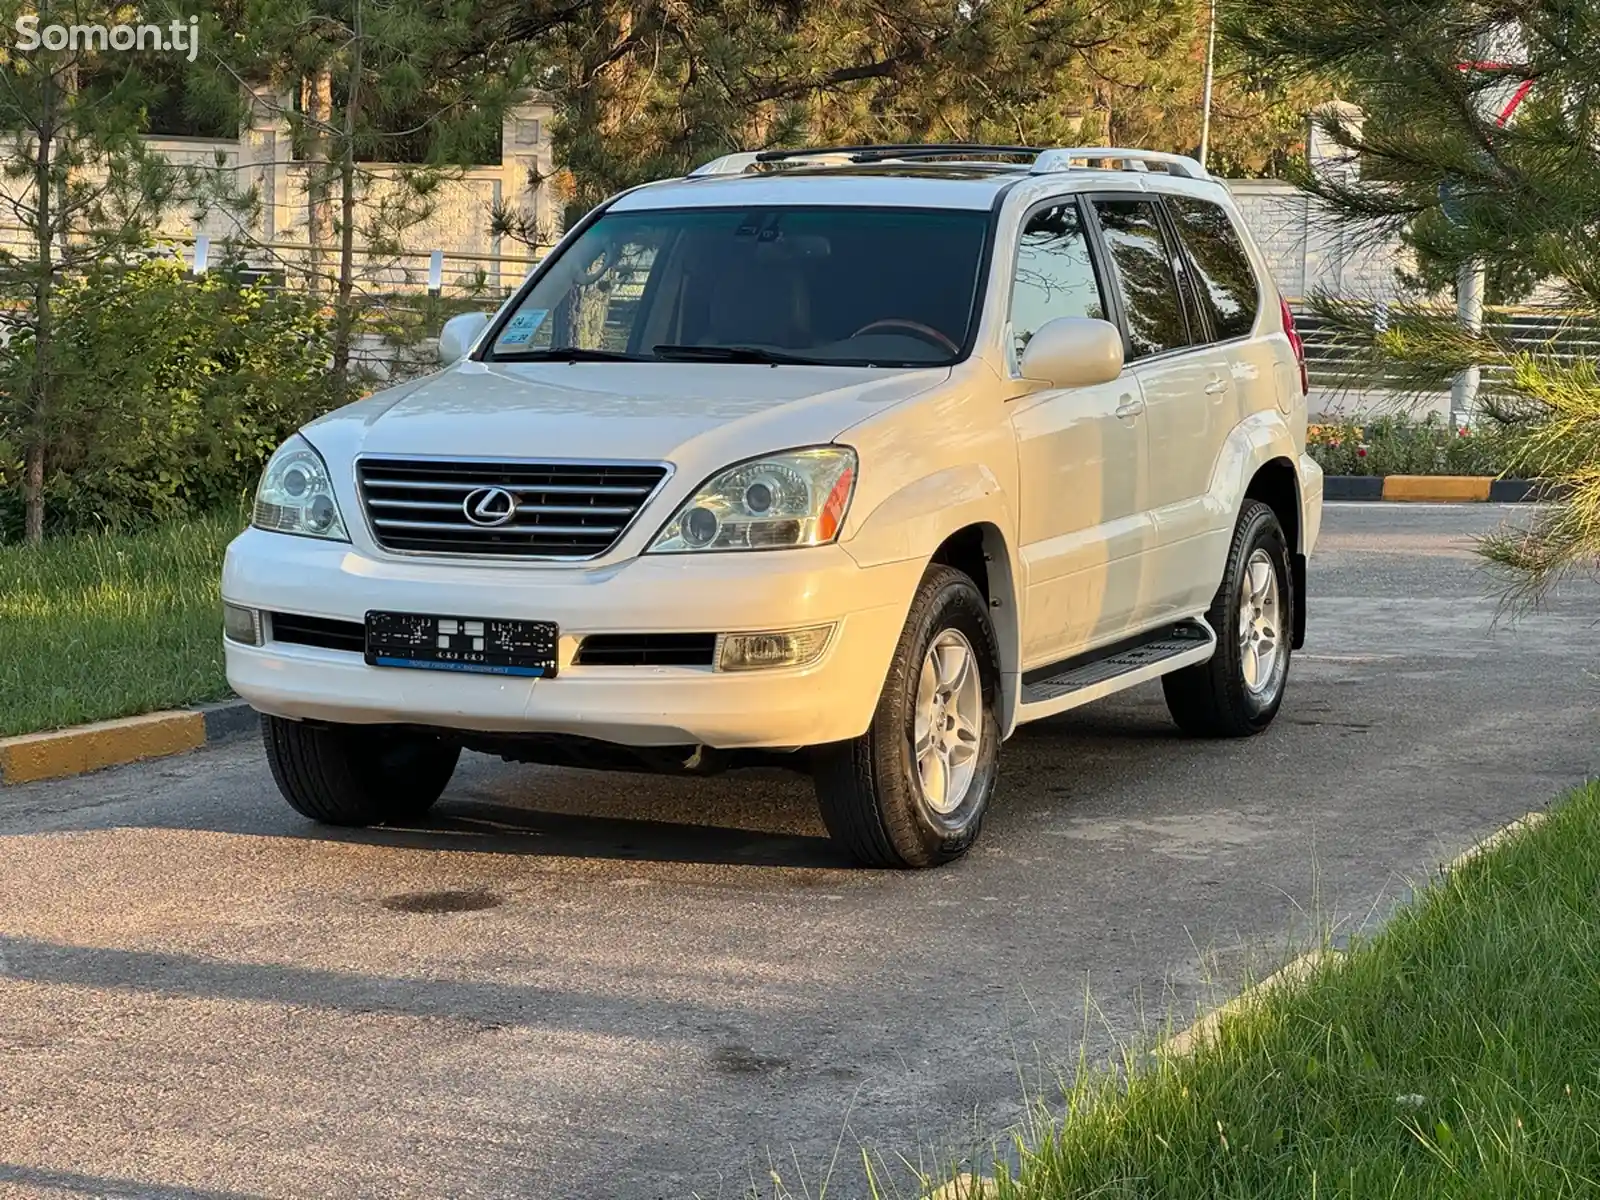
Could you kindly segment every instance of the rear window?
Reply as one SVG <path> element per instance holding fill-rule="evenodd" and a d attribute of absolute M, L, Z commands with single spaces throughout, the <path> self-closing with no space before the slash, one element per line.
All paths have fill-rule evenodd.
<path fill-rule="evenodd" d="M 550 266 L 499 329 L 491 357 L 498 359 L 535 359 L 577 349 L 642 361 L 666 361 L 691 357 L 713 362 L 717 351 L 765 352 L 777 361 L 845 365 L 917 366 L 950 364 L 964 355 L 976 317 L 989 220 L 985 211 L 890 208 L 768 206 L 751 208 L 659 210 L 603 214 Z"/>
<path fill-rule="evenodd" d="M 1204 200 L 1171 196 L 1167 198 L 1180 237 L 1197 274 L 1199 301 L 1208 313 L 1217 340 L 1229 340 L 1247 336 L 1254 326 L 1259 307 L 1259 289 L 1247 252 L 1227 212 L 1221 206 Z"/>

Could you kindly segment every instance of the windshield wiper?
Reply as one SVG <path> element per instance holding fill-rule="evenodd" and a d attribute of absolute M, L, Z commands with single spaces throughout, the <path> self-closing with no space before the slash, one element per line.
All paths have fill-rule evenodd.
<path fill-rule="evenodd" d="M 783 353 L 755 346 L 712 346 L 661 344 L 653 347 L 653 351 L 659 358 L 692 361 L 712 361 L 738 363 L 791 364 L 827 365 L 821 360 Z"/>
<path fill-rule="evenodd" d="M 494 361 L 578 362 L 633 362 L 650 361 L 641 357 L 619 352 L 576 347 L 558 347 L 556 348 L 519 351 L 499 351 L 494 356 Z"/>

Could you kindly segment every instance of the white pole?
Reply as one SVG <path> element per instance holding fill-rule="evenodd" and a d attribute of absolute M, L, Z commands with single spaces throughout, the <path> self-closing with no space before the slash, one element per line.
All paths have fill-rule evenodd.
<path fill-rule="evenodd" d="M 442 292 L 443 250 L 433 250 L 430 256 L 428 274 L 428 290 L 432 295 L 437 296 Z"/>
<path fill-rule="evenodd" d="M 1216 38 L 1216 0 L 1210 0 L 1209 9 L 1209 22 L 1203 90 L 1203 112 L 1199 159 L 1201 166 L 1206 167 L 1208 162 L 1209 144 L 1214 76 L 1214 69 Z"/>
<path fill-rule="evenodd" d="M 192 273 L 196 276 L 204 275 L 208 269 L 209 247 L 209 237 L 202 234 L 196 236 L 194 244 Z"/>
<path fill-rule="evenodd" d="M 1486 270 L 1480 262 L 1463 263 L 1458 276 L 1458 317 L 1464 327 L 1475 334 L 1481 332 L 1483 325 L 1484 297 L 1486 281 Z M 1453 383 L 1451 397 L 1451 417 L 1453 425 L 1459 429 L 1468 424 L 1474 412 L 1481 379 L 1480 367 L 1472 366 L 1461 372 Z"/>

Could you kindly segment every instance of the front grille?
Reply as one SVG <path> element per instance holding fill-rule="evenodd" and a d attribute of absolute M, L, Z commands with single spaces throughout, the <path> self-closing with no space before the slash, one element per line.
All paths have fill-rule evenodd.
<path fill-rule="evenodd" d="M 360 623 L 295 614 L 273 612 L 269 614 L 271 621 L 272 640 L 363 654 L 365 648 L 365 626 Z"/>
<path fill-rule="evenodd" d="M 584 637 L 574 661 L 576 665 L 676 666 L 710 666 L 714 661 L 716 634 L 674 633 L 641 633 L 637 634 L 597 634 Z"/>
<path fill-rule="evenodd" d="M 608 551 L 668 474 L 665 466 L 646 464 L 586 464 L 369 458 L 357 460 L 358 484 L 374 537 L 384 549 L 403 552 L 567 559 L 591 559 Z M 464 503 L 478 488 L 500 488 L 516 497 L 513 518 L 497 527 L 469 521 Z"/>

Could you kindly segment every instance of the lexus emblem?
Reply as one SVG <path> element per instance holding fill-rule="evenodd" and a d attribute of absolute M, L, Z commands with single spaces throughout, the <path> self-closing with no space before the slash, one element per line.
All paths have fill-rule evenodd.
<path fill-rule="evenodd" d="M 488 527 L 502 526 L 512 519 L 517 509 L 517 500 L 513 493 L 501 487 L 478 488 L 468 494 L 461 506 L 468 521 L 477 526 Z"/>

